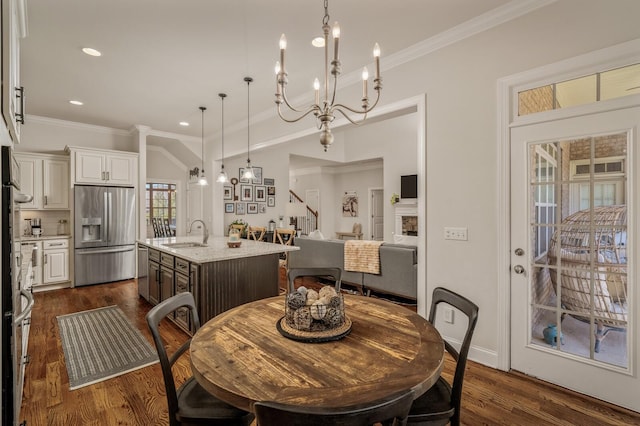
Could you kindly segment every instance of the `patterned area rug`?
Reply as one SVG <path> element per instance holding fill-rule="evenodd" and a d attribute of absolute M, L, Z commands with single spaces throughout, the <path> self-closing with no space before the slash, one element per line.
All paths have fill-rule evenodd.
<path fill-rule="evenodd" d="M 107 307 L 70 314 L 57 317 L 69 378 L 70 390 L 76 389 L 102 381 L 133 371 L 158 362 L 157 352 L 139 331 L 131 325 L 122 311 L 116 306 Z"/>

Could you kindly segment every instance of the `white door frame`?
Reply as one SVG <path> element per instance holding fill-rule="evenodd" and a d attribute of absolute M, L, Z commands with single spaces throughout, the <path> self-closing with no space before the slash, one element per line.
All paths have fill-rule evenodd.
<path fill-rule="evenodd" d="M 511 277 L 510 266 L 510 147 L 510 128 L 515 125 L 528 124 L 548 121 L 602 111 L 612 110 L 637 104 L 640 94 L 571 108 L 550 111 L 521 117 L 515 117 L 518 91 L 597 72 L 606 69 L 615 68 L 640 62 L 640 38 L 631 41 L 582 55 L 498 80 L 498 118 L 497 153 L 498 159 L 497 182 L 498 222 L 497 235 L 498 307 L 497 316 L 497 368 L 507 372 L 511 367 L 510 350 L 510 297 L 510 281 Z"/>

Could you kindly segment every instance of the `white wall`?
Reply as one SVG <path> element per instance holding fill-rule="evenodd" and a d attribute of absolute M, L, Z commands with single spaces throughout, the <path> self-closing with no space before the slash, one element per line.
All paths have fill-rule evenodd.
<path fill-rule="evenodd" d="M 130 133 L 126 131 L 77 123 L 73 123 L 39 117 L 28 116 L 22 128 L 22 135 L 21 144 L 15 146 L 16 152 L 33 152 L 63 154 L 65 146 L 75 146 L 137 152 L 137 144 L 134 145 L 134 139 Z"/>

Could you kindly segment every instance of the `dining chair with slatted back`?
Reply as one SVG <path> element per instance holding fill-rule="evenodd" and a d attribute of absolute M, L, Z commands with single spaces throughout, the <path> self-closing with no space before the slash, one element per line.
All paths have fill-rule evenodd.
<path fill-rule="evenodd" d="M 335 282 L 335 288 L 337 292 L 340 292 L 341 284 L 341 274 L 342 272 L 340 268 L 333 268 L 311 267 L 309 268 L 291 268 L 287 271 L 288 289 L 289 293 L 295 291 L 295 279 L 299 277 L 314 277 L 321 278 L 329 276 L 333 278 Z"/>
<path fill-rule="evenodd" d="M 248 231 L 248 239 L 252 239 L 258 241 L 263 241 L 266 231 L 266 227 L 254 226 L 249 226 Z"/>
<path fill-rule="evenodd" d="M 164 231 L 166 236 L 175 236 L 175 234 L 173 230 L 171 229 L 170 222 L 168 218 L 164 218 L 163 221 L 163 225 Z"/>
<path fill-rule="evenodd" d="M 163 235 L 163 233 L 160 227 L 159 227 L 157 218 L 153 217 L 152 219 L 151 217 L 153 230 L 154 232 L 154 236 L 155 238 L 162 237 Z"/>
<path fill-rule="evenodd" d="M 162 371 L 168 403 L 170 426 L 191 424 L 232 425 L 244 426 L 249 425 L 255 417 L 250 413 L 239 409 L 217 399 L 198 384 L 193 376 L 189 378 L 177 389 L 172 371 L 172 367 L 179 358 L 186 352 L 190 345 L 190 338 L 171 354 L 168 353 L 163 339 L 160 332 L 159 325 L 163 319 L 178 309 L 185 307 L 189 309 L 195 331 L 200 327 L 199 319 L 193 296 L 190 292 L 182 292 L 165 300 L 154 307 L 147 313 L 146 319 L 156 347 Z"/>
<path fill-rule="evenodd" d="M 287 245 L 293 245 L 294 238 L 296 231 L 292 229 L 282 228 L 276 228 L 273 234 L 273 243 Z M 288 256 L 286 252 L 280 254 L 279 266 L 283 267 L 288 268 Z"/>
<path fill-rule="evenodd" d="M 403 393 L 396 394 L 382 400 L 350 407 L 334 409 L 288 405 L 274 402 L 255 402 L 254 407 L 258 426 L 322 426 L 329 425 L 352 426 L 362 426 L 380 423 L 384 425 L 406 425 L 406 420 L 413 398 L 413 394 L 410 390 Z"/>
<path fill-rule="evenodd" d="M 408 417 L 408 425 L 445 425 L 450 422 L 451 426 L 458 426 L 460 422 L 460 408 L 464 375 L 469 348 L 478 317 L 479 307 L 466 298 L 442 287 L 437 287 L 433 292 L 429 318 L 429 322 L 435 324 L 437 308 L 442 303 L 452 306 L 466 315 L 468 320 L 466 331 L 459 352 L 445 340 L 444 342 L 446 351 L 457 361 L 452 386 L 442 376 L 427 392 L 414 401 Z"/>
<path fill-rule="evenodd" d="M 286 245 L 292 245 L 293 241 L 296 231 L 292 229 L 282 228 L 276 228 L 273 235 L 273 242 L 276 243 Z"/>

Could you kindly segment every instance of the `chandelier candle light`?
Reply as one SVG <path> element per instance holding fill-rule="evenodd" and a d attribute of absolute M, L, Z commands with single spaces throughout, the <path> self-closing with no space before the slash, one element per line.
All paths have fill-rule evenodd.
<path fill-rule="evenodd" d="M 286 85 L 289 81 L 285 66 L 285 53 L 287 42 L 285 35 L 281 36 L 279 45 L 280 49 L 280 61 L 276 62 L 275 70 L 277 78 L 276 95 L 276 100 L 278 115 L 285 121 L 291 123 L 296 122 L 313 112 L 317 119 L 318 127 L 321 131 L 320 142 L 324 147 L 324 152 L 332 144 L 334 137 L 329 126 L 335 117 L 334 112 L 340 112 L 350 123 L 359 124 L 366 119 L 367 113 L 374 109 L 380 98 L 380 92 L 382 88 L 382 80 L 380 74 L 380 46 L 375 42 L 373 53 L 375 63 L 374 88 L 377 94 L 374 104 L 369 106 L 368 89 L 368 82 L 369 74 L 367 68 L 362 69 L 362 105 L 359 110 L 336 102 L 337 79 L 341 72 L 341 63 L 339 59 L 339 49 L 340 27 L 335 21 L 332 31 L 334 42 L 333 60 L 329 63 L 329 25 L 328 0 L 324 0 L 324 6 L 325 11 L 322 28 L 324 35 L 325 66 L 324 75 L 324 92 L 322 101 L 320 97 L 320 83 L 318 79 L 314 80 L 315 101 L 306 111 L 298 110 L 291 105 L 286 94 Z M 283 116 L 281 109 L 283 102 L 291 111 L 301 114 L 296 118 L 289 119 Z M 357 121 L 348 116 L 348 112 L 363 115 L 362 120 Z M 333 87 L 329 98 L 329 72 L 333 77 Z"/>
<path fill-rule="evenodd" d="M 201 133 L 202 137 L 202 146 L 201 169 L 201 173 L 200 178 L 198 183 L 203 186 L 208 185 L 208 183 L 205 175 L 204 166 L 204 143 L 205 145 L 204 138 L 204 113 L 207 107 L 201 106 L 198 108 L 201 110 L 202 114 L 202 118 L 201 123 L 202 129 Z"/>
<path fill-rule="evenodd" d="M 224 99 L 227 95 L 224 93 L 219 93 L 218 95 L 221 99 L 221 103 L 222 107 L 221 112 L 221 132 L 222 134 L 221 139 L 222 151 L 221 170 L 217 178 L 217 183 L 225 183 L 229 181 L 228 176 L 224 168 Z"/>
<path fill-rule="evenodd" d="M 250 151 L 250 126 L 249 122 L 250 112 L 249 108 L 250 102 L 249 93 L 249 89 L 250 83 L 254 80 L 250 77 L 245 77 L 244 80 L 247 84 L 247 164 L 244 171 L 242 177 L 250 181 L 255 178 L 255 174 L 252 166 L 249 153 Z"/>

